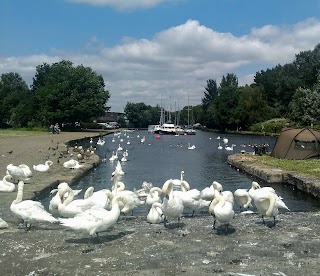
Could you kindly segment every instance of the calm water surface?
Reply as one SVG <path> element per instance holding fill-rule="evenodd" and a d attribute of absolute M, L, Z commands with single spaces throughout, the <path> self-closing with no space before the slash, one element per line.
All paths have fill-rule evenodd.
<path fill-rule="evenodd" d="M 170 136 L 162 135 L 158 140 L 155 135 L 143 130 L 131 132 L 122 132 L 120 136 L 110 135 L 105 136 L 106 143 L 102 146 L 96 145 L 97 139 L 95 139 L 93 145 L 97 147 L 96 153 L 102 158 L 107 158 L 97 168 L 91 171 L 75 185 L 73 189 L 85 189 L 93 185 L 96 190 L 107 188 L 112 189 L 111 173 L 115 170 L 117 161 L 108 161 L 112 154 L 120 145 L 124 150 L 128 150 L 127 162 L 122 162 L 122 168 L 125 173 L 121 181 L 125 183 L 127 189 L 131 190 L 134 188 L 139 189 L 144 181 L 149 182 L 160 188 L 167 179 L 180 179 L 180 171 L 185 171 L 185 179 L 192 187 L 200 190 L 211 185 L 214 180 L 220 182 L 226 190 L 234 191 L 239 188 L 250 188 L 253 180 L 257 181 L 264 187 L 270 184 L 254 178 L 229 166 L 227 162 L 228 155 L 242 151 L 253 152 L 252 144 L 269 144 L 268 148 L 271 152 L 277 138 L 266 136 L 259 136 L 228 134 L 222 136 L 216 133 L 197 131 L 197 135 L 185 136 Z M 320 203 L 315 198 L 295 189 L 291 185 L 271 184 L 282 197 L 291 211 L 314 211 L 320 209 Z M 232 152 L 224 149 L 223 138 L 228 138 L 228 146 L 235 145 Z M 146 214 L 145 207 L 142 207 L 135 211 L 135 215 Z M 188 150 L 188 143 L 197 147 L 193 150 Z M 140 143 L 143 136 L 146 138 L 144 143 Z M 46 198 L 43 203 L 49 202 L 50 198 Z M 119 154 L 119 160 L 121 159 L 123 150 Z M 223 149 L 217 149 L 220 143 Z M 88 147 L 89 143 L 83 146 Z M 235 209 L 239 208 L 235 205 Z"/>

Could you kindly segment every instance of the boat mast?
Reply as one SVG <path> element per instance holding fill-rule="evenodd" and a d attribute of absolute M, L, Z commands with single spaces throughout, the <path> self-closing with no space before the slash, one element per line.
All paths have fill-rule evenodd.
<path fill-rule="evenodd" d="M 188 129 L 189 127 L 189 93 L 188 95 Z"/>

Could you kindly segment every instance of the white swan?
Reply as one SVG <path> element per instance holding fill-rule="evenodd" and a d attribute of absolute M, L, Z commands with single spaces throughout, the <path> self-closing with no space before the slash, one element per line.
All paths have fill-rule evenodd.
<path fill-rule="evenodd" d="M 221 195 L 225 198 L 224 199 L 233 205 L 234 205 L 234 197 L 232 192 L 230 191 L 223 191 L 223 185 L 216 181 L 213 181 L 212 185 L 215 191 L 215 197 L 220 194 Z"/>
<path fill-rule="evenodd" d="M 157 202 L 154 202 L 151 206 L 151 207 L 147 215 L 147 221 L 152 224 L 158 224 L 164 221 L 162 209 L 162 207 L 161 203 Z"/>
<path fill-rule="evenodd" d="M 58 205 L 58 211 L 61 217 L 73 217 L 77 214 L 81 213 L 88 209 L 89 209 L 94 206 L 97 206 L 95 201 L 89 198 L 85 199 L 79 199 L 73 200 L 74 198 L 74 194 L 73 190 L 69 187 L 62 189 L 59 190 L 58 193 L 60 200 L 59 204 Z M 62 202 L 63 195 L 67 192 L 68 192 L 68 197 Z"/>
<path fill-rule="evenodd" d="M 123 149 L 119 143 L 117 151 L 122 151 Z"/>
<path fill-rule="evenodd" d="M 68 188 L 71 189 L 68 184 L 69 183 L 63 182 L 61 182 L 57 187 L 57 188 L 50 191 L 50 195 L 52 195 L 55 193 L 56 193 L 52 198 L 49 203 L 49 212 L 56 217 L 60 215 L 58 210 L 58 206 L 61 201 L 60 194 L 57 192 L 60 190 Z M 78 195 L 82 190 L 83 189 L 79 189 L 77 190 L 73 190 L 74 196 Z M 68 197 L 68 193 L 67 192 L 63 194 L 63 199 L 65 199 Z"/>
<path fill-rule="evenodd" d="M 115 196 L 112 200 L 112 207 L 109 211 L 101 207 L 97 206 L 87 210 L 78 214 L 72 218 L 63 218 L 59 219 L 60 223 L 64 226 L 72 229 L 75 231 L 89 233 L 89 235 L 97 235 L 97 237 L 100 232 L 104 232 L 116 223 L 120 215 L 119 201 L 125 202 L 124 198 L 120 196 Z"/>
<path fill-rule="evenodd" d="M 96 205 L 101 207 L 105 209 L 109 209 L 111 203 L 110 198 L 112 193 L 111 192 L 109 189 L 104 189 L 96 191 L 94 191 L 94 187 L 91 186 L 86 190 L 84 195 L 84 199 L 90 198 L 95 204 Z"/>
<path fill-rule="evenodd" d="M 140 200 L 137 194 L 132 191 L 128 190 L 125 190 L 125 186 L 123 182 L 117 182 L 117 186 L 115 190 L 113 192 L 114 195 L 121 195 L 124 199 L 125 197 L 125 205 L 123 206 L 120 205 L 121 211 L 122 213 L 127 214 L 130 212 L 133 214 L 133 210 L 137 207 L 144 204 L 145 202 Z"/>
<path fill-rule="evenodd" d="M 150 190 L 150 191 L 146 198 L 145 203 L 146 206 L 149 210 L 153 204 L 154 203 L 156 202 L 161 203 L 162 201 L 162 200 L 160 196 L 162 193 L 162 189 L 161 189 L 158 187 L 152 187 Z"/>
<path fill-rule="evenodd" d="M 187 181 L 182 181 L 181 183 L 182 191 L 173 191 L 174 195 L 177 195 L 182 199 L 184 207 L 189 208 L 192 210 L 192 216 L 194 215 L 195 211 L 204 207 L 208 207 L 210 203 L 210 201 L 203 200 L 201 197 L 201 193 L 200 191 L 196 189 L 191 189 L 190 191 L 190 185 L 186 186 Z"/>
<path fill-rule="evenodd" d="M 232 144 L 231 146 L 227 146 L 226 145 L 225 150 L 229 151 L 233 151 L 233 147 L 236 145 Z"/>
<path fill-rule="evenodd" d="M 127 149 L 123 152 L 123 156 L 128 157 L 129 153 L 128 155 L 128 150 Z"/>
<path fill-rule="evenodd" d="M 209 213 L 214 215 L 214 218 L 213 229 L 215 229 L 216 221 L 220 222 L 222 224 L 226 224 L 228 225 L 230 221 L 234 218 L 234 213 L 233 206 L 230 202 L 226 201 L 224 197 L 220 194 L 215 197 L 215 198 L 211 203 L 209 207 Z"/>
<path fill-rule="evenodd" d="M 79 161 L 72 159 L 70 159 L 70 160 L 63 163 L 63 167 L 71 169 L 77 169 L 83 166 L 84 165 L 80 165 Z"/>
<path fill-rule="evenodd" d="M 243 208 L 247 209 L 246 208 L 252 207 L 251 200 L 252 202 L 252 199 L 249 194 L 248 189 L 236 189 L 234 193 L 234 198 L 236 202 L 240 207 L 240 212 Z"/>
<path fill-rule="evenodd" d="M 276 195 L 276 200 L 278 208 L 286 209 L 286 210 L 290 211 L 290 210 L 285 203 L 281 197 L 277 195 L 276 191 L 271 187 L 261 187 L 256 181 L 252 181 L 252 185 L 250 189 L 249 188 L 249 193 L 250 197 L 254 200 L 256 192 L 261 190 L 265 192 L 270 192 Z"/>
<path fill-rule="evenodd" d="M 189 142 L 188 144 L 188 150 L 191 150 L 196 149 L 196 146 L 194 145 L 191 146 Z"/>
<path fill-rule="evenodd" d="M 119 160 L 118 161 L 116 167 L 116 169 L 115 170 L 118 175 L 123 175 L 126 173 L 122 170 L 122 166 Z"/>
<path fill-rule="evenodd" d="M 117 159 L 114 151 L 113 150 L 111 157 L 108 159 L 111 161 L 115 161 Z"/>
<path fill-rule="evenodd" d="M 223 148 L 219 142 L 218 149 L 222 149 Z"/>
<path fill-rule="evenodd" d="M 144 143 L 146 139 L 144 135 L 143 138 L 139 141 L 142 143 Z"/>
<path fill-rule="evenodd" d="M 184 171 L 182 170 L 180 175 L 180 179 L 172 179 L 173 185 L 173 190 L 175 191 L 179 191 L 183 190 L 185 191 L 190 190 L 190 186 L 188 182 L 184 180 Z M 182 185 L 182 182 L 184 182 L 184 185 Z"/>
<path fill-rule="evenodd" d="M 173 192 L 173 183 L 172 179 L 168 179 L 164 184 L 162 188 L 162 192 L 165 196 L 162 203 L 161 208 L 163 212 L 164 218 L 164 224 L 166 227 L 167 219 L 168 218 L 177 218 L 178 220 L 178 224 L 180 224 L 180 219 L 181 219 L 184 207 L 182 199 L 177 195 L 176 196 Z"/>
<path fill-rule="evenodd" d="M 40 172 L 44 172 L 48 171 L 51 165 L 53 165 L 53 162 L 49 160 L 44 163 L 46 164 L 43 164 L 33 165 L 33 169 L 36 171 Z"/>
<path fill-rule="evenodd" d="M 101 145 L 101 146 L 105 144 L 105 140 L 102 138 L 101 140 L 100 136 L 97 142 L 97 145 Z"/>
<path fill-rule="evenodd" d="M 6 221 L 4 221 L 1 217 L 0 220 L 0 229 L 8 228 L 9 226 Z"/>
<path fill-rule="evenodd" d="M 50 213 L 45 210 L 43 205 L 39 202 L 31 200 L 22 200 L 23 196 L 23 191 L 24 183 L 23 181 L 19 181 L 18 186 L 18 190 L 16 199 L 11 203 L 10 210 L 17 216 L 23 220 L 25 225 L 25 229 L 28 230 L 30 229 L 32 223 L 39 222 L 48 222 L 52 223 L 57 221 Z"/>
<path fill-rule="evenodd" d="M 13 177 L 10 175 L 6 175 L 2 178 L 4 179 L 0 181 L 0 192 L 11 192 L 15 191 L 16 187 L 14 183 L 13 183 L 9 181 L 13 181 Z"/>
<path fill-rule="evenodd" d="M 224 144 L 228 144 L 228 140 L 229 142 L 228 138 L 223 138 L 223 142 Z"/>
<path fill-rule="evenodd" d="M 263 220 L 264 225 L 265 223 L 264 217 L 266 216 L 269 217 L 273 217 L 275 226 L 276 222 L 275 218 L 278 213 L 279 213 L 278 208 L 277 199 L 275 194 L 271 192 L 265 191 L 264 191 L 260 189 L 255 192 L 254 203 L 258 211 L 261 215 Z"/>
<path fill-rule="evenodd" d="M 23 164 L 16 166 L 12 164 L 9 164 L 7 167 L 7 174 L 11 175 L 15 181 L 25 181 L 23 182 L 30 180 L 30 178 L 32 175 L 32 173 L 30 169 L 27 165 Z"/>
<path fill-rule="evenodd" d="M 124 156 L 121 158 L 121 162 L 126 162 L 127 160 L 128 159 Z"/>

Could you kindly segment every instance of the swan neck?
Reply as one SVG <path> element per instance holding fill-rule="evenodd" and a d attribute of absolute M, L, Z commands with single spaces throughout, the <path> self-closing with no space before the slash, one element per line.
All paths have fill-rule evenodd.
<path fill-rule="evenodd" d="M 22 202 L 23 195 L 23 191 L 24 183 L 23 181 L 19 181 L 18 186 L 18 190 L 16 200 L 15 198 L 14 203 L 18 203 Z"/>
<path fill-rule="evenodd" d="M 267 211 L 266 210 L 266 214 L 267 216 L 271 216 L 271 215 L 275 206 L 276 200 L 275 196 L 271 193 L 268 193 L 268 196 L 267 196 L 269 200 L 269 207 Z"/>

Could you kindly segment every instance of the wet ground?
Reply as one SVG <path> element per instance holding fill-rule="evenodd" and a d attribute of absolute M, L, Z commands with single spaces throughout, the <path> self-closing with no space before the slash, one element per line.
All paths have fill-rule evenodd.
<path fill-rule="evenodd" d="M 320 213 L 294 213 L 289 212 L 278 215 L 275 227 L 272 220 L 266 220 L 266 225 L 262 224 L 261 218 L 257 214 L 243 215 L 238 213 L 229 228 L 219 224 L 216 230 L 212 230 L 212 218 L 205 214 L 199 214 L 194 217 L 184 217 L 180 226 L 173 221 L 165 228 L 163 224 L 157 225 L 150 225 L 143 217 L 122 217 L 110 231 L 101 234 L 99 238 L 91 238 L 87 235 L 73 232 L 58 225 L 37 225 L 27 232 L 22 227 L 10 228 L 2 231 L 0 235 L 0 267 L 1 275 L 155 275 L 286 275 L 290 276 L 303 275 L 319 275 L 320 257 Z"/>

